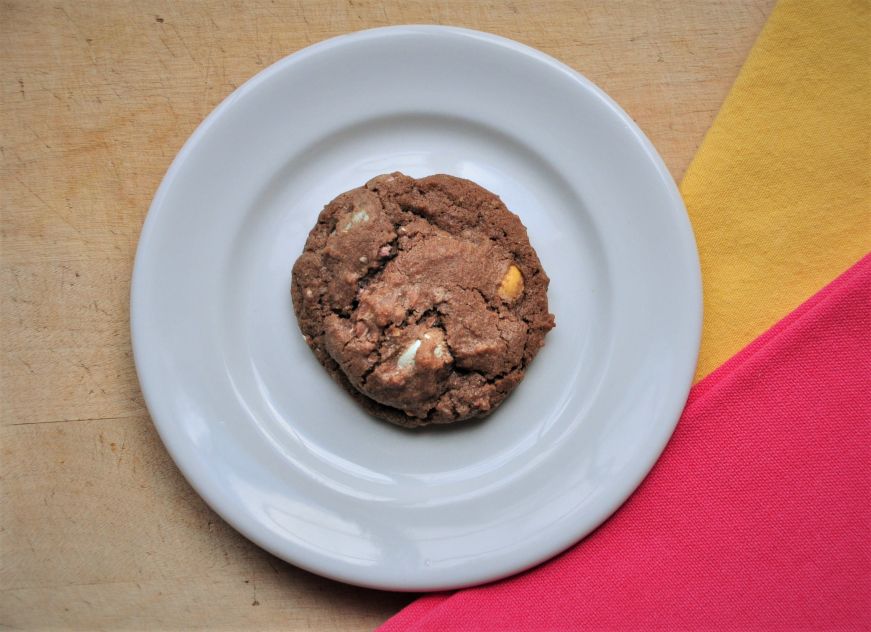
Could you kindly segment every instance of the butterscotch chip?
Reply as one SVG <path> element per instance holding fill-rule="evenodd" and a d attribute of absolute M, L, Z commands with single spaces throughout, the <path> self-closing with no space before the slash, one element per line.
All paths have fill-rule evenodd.
<path fill-rule="evenodd" d="M 515 300 L 521 295 L 524 289 L 524 283 L 522 274 L 516 265 L 511 264 L 501 279 L 498 291 L 499 296 L 507 300 Z"/>
<path fill-rule="evenodd" d="M 397 172 L 374 178 L 364 186 L 342 194 L 323 208 L 293 269 L 292 298 L 300 328 L 319 361 L 369 412 L 390 422 L 409 427 L 458 421 L 490 414 L 518 385 L 554 323 L 547 301 L 548 279 L 518 217 L 509 211 L 497 196 L 470 181 L 441 174 L 416 180 Z"/>

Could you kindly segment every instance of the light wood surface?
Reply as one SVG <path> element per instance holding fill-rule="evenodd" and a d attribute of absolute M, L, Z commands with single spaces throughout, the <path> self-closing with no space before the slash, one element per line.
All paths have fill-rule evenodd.
<path fill-rule="evenodd" d="M 442 23 L 488 30 L 537 47 L 583 72 L 620 102 L 654 141 L 676 178 L 683 173 L 773 5 L 773 0 L 640 1 L 532 2 L 415 1 L 409 2 L 148 1 L 54 2 L 0 1 L 0 161 L 2 300 L 0 390 L 0 628 L 371 630 L 413 597 L 354 588 L 312 576 L 257 549 L 215 516 L 184 481 L 157 438 L 139 392 L 131 354 L 128 320 L 129 281 L 138 234 L 152 195 L 175 153 L 204 116 L 239 84 L 274 61 L 309 44 L 348 31 L 394 23 Z"/>

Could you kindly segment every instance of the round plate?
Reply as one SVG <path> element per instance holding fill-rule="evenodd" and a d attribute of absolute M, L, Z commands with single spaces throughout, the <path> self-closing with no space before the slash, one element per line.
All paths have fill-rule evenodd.
<path fill-rule="evenodd" d="M 481 583 L 521 571 L 569 547 L 606 519 L 642 481 L 670 437 L 688 394 L 698 352 L 701 323 L 701 283 L 694 238 L 677 188 L 652 146 L 624 112 L 588 80 L 541 52 L 489 34 L 453 28 L 413 26 L 365 31 L 323 42 L 277 62 L 234 92 L 199 127 L 175 159 L 157 193 L 143 228 L 134 270 L 131 306 L 133 345 L 141 385 L 156 427 L 176 463 L 201 496 L 236 529 L 273 554 L 316 573 L 351 583 L 391 590 L 438 590 Z M 291 269 L 321 208 L 337 194 L 393 169 L 415 177 L 441 172 L 470 179 L 496 193 L 522 220 L 551 280 L 549 299 L 557 324 L 516 392 L 487 420 L 413 432 L 369 418 L 328 376 L 307 347 L 296 324 L 289 293 Z"/>

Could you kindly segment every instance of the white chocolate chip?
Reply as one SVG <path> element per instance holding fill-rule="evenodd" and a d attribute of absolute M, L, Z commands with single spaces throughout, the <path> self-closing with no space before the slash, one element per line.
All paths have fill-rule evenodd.
<path fill-rule="evenodd" d="M 362 263 L 366 263 L 368 262 L 368 258 L 365 256 L 361 256 L 358 260 Z"/>
<path fill-rule="evenodd" d="M 397 366 L 401 369 L 412 367 L 415 365 L 415 360 L 416 354 L 422 342 L 418 339 L 409 346 L 400 356 L 397 361 Z"/>
<path fill-rule="evenodd" d="M 361 223 L 365 222 L 369 220 L 369 214 L 364 210 L 358 210 L 351 215 L 350 219 L 346 222 L 342 228 L 342 232 L 347 232 L 357 225 Z"/>
<path fill-rule="evenodd" d="M 434 347 L 434 352 L 433 352 L 436 358 L 441 358 L 444 354 L 444 350 L 441 344 L 439 344 Z"/>

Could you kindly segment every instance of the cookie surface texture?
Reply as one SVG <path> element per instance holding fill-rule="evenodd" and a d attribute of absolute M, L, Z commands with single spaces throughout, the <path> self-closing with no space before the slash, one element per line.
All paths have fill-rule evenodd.
<path fill-rule="evenodd" d="M 554 323 L 547 300 L 548 279 L 518 217 L 509 211 L 497 196 L 471 181 L 439 174 L 415 180 L 398 172 L 375 177 L 363 186 L 337 196 L 320 214 L 293 269 L 291 294 L 301 332 L 323 367 L 370 413 L 389 422 L 408 427 L 465 420 L 491 413 L 518 385 Z"/>

